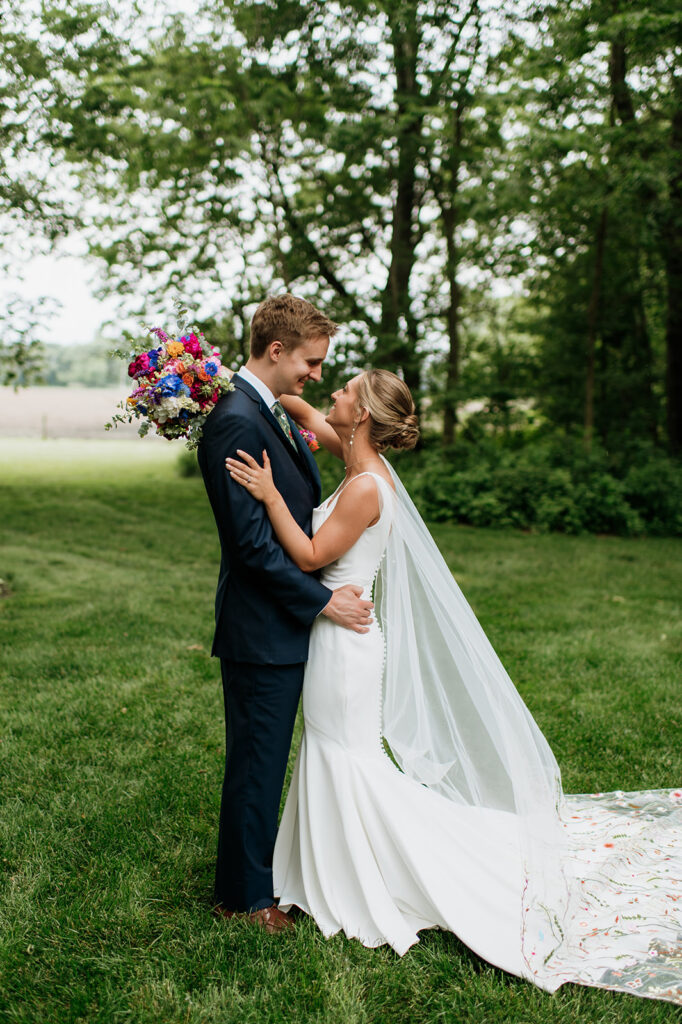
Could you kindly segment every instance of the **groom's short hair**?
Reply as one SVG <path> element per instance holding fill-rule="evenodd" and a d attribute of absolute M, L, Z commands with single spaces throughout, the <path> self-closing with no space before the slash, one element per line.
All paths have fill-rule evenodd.
<path fill-rule="evenodd" d="M 336 333 L 338 326 L 311 303 L 288 293 L 282 295 L 269 297 L 259 305 L 251 321 L 250 336 L 250 353 L 255 358 L 262 358 L 272 341 L 279 340 L 286 350 L 294 349 L 308 340 L 322 336 L 331 337 Z"/>

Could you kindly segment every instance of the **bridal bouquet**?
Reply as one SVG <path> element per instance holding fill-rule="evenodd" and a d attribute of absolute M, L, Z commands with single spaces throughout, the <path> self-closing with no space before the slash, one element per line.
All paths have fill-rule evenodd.
<path fill-rule="evenodd" d="M 189 449 L 196 448 L 200 440 L 204 423 L 220 397 L 233 389 L 228 370 L 221 363 L 219 351 L 209 346 L 203 335 L 187 328 L 175 338 L 158 327 L 147 329 L 158 343 L 156 347 L 146 349 L 147 342 L 130 352 L 115 352 L 130 359 L 128 374 L 135 383 L 134 389 L 128 398 L 119 404 L 120 413 L 116 413 L 105 429 L 115 428 L 120 423 L 142 420 L 138 433 L 144 437 L 154 425 L 158 434 L 169 439 L 184 438 Z"/>

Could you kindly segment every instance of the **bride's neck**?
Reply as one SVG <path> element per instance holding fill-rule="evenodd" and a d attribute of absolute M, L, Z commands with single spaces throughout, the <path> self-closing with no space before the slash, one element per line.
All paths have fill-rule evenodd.
<path fill-rule="evenodd" d="M 350 477 L 366 471 L 371 468 L 372 464 L 378 464 L 380 460 L 377 451 L 367 441 L 355 439 L 352 445 L 347 441 L 343 441 L 343 459 L 346 470 L 346 476 Z"/>

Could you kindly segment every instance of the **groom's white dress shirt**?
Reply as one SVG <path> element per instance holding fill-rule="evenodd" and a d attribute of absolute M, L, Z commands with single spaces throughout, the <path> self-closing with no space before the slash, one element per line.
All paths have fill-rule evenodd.
<path fill-rule="evenodd" d="M 277 400 L 265 383 L 250 370 L 243 366 L 238 371 L 238 376 L 242 379 L 246 381 L 255 389 L 266 404 L 270 411 Z"/>

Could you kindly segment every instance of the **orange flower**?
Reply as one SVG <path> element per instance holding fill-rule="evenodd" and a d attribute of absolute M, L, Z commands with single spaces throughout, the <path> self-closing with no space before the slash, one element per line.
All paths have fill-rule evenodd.
<path fill-rule="evenodd" d="M 211 380 L 211 376 L 205 372 L 202 368 L 197 371 L 197 376 L 201 381 L 206 382 Z"/>
<path fill-rule="evenodd" d="M 183 342 L 171 341 L 166 343 L 166 348 L 168 353 L 171 358 L 176 358 L 183 354 L 184 350 L 185 350 Z"/>
<path fill-rule="evenodd" d="M 192 374 L 188 372 L 188 373 L 183 374 L 182 379 L 184 384 L 190 387 L 194 382 L 194 378 Z"/>

